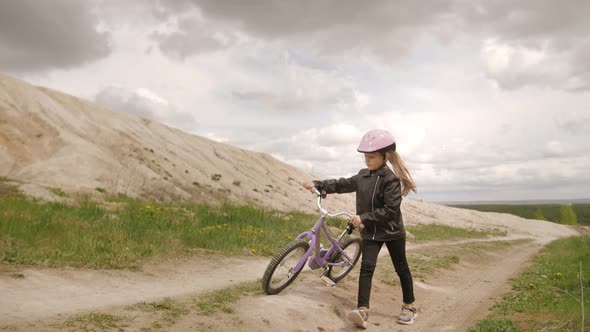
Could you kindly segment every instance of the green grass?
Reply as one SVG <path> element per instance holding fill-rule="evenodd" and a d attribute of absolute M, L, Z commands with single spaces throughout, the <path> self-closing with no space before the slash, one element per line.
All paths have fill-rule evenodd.
<path fill-rule="evenodd" d="M 590 237 L 586 236 L 556 240 L 545 247 L 535 259 L 532 265 L 512 281 L 513 292 L 504 296 L 503 300 L 495 305 L 488 320 L 493 321 L 502 318 L 507 318 L 524 330 L 529 331 L 547 330 L 552 331 L 580 331 L 582 324 L 582 313 L 580 281 L 580 261 L 582 265 L 583 285 L 585 289 L 584 300 L 586 323 L 586 329 L 590 328 L 590 298 L 588 290 L 590 286 Z M 480 321 L 473 331 L 499 331 L 493 328 L 483 329 L 490 324 L 496 324 Z"/>
<path fill-rule="evenodd" d="M 66 193 L 60 188 L 50 188 L 50 191 L 57 196 L 62 197 L 67 197 L 67 193 Z"/>
<path fill-rule="evenodd" d="M 408 258 L 409 264 L 412 268 L 412 272 L 416 277 L 420 278 L 426 275 L 431 275 L 436 271 L 440 269 L 449 269 L 454 265 L 459 263 L 460 259 L 458 255 L 425 255 L 411 254 Z"/>
<path fill-rule="evenodd" d="M 121 329 L 120 323 L 128 319 L 125 317 L 103 313 L 89 313 L 87 314 L 82 314 L 73 316 L 66 320 L 60 327 L 61 329 L 70 328 L 74 331 L 90 331 L 105 330 L 109 330 L 114 328 Z"/>
<path fill-rule="evenodd" d="M 440 254 L 436 254 L 428 252 L 424 252 L 419 254 L 414 252 L 408 255 L 408 263 L 412 272 L 412 277 L 419 279 L 423 279 L 434 274 L 441 269 L 452 269 L 454 265 L 459 263 L 460 259 L 459 255 L 448 254 L 450 255 Z M 391 286 L 395 286 L 399 285 L 399 279 L 394 270 L 391 269 L 391 258 L 385 257 L 381 259 L 378 264 L 388 267 L 379 270 L 377 276 L 382 283 Z"/>
<path fill-rule="evenodd" d="M 156 320 L 152 326 L 155 327 L 161 327 L 163 324 L 169 326 L 174 324 L 180 318 L 188 314 L 190 310 L 187 306 L 183 304 L 178 302 L 171 298 L 162 299 L 164 300 L 148 303 L 144 302 L 125 308 L 128 310 L 138 310 L 153 313 L 160 313 L 162 317 L 158 320 Z"/>
<path fill-rule="evenodd" d="M 250 294 L 262 294 L 260 280 L 239 283 L 232 286 L 206 293 L 187 299 L 179 299 L 166 298 L 153 302 L 142 302 L 123 308 L 129 313 L 125 315 L 114 315 L 102 312 L 100 313 L 94 312 L 70 316 L 61 323 L 54 324 L 54 327 L 64 330 L 68 328 L 73 331 L 93 331 L 116 330 L 123 331 L 138 317 L 145 317 L 139 322 L 147 322 L 148 326 L 140 328 L 140 331 L 176 330 L 174 326 L 179 320 L 186 316 L 212 315 L 218 313 L 234 313 L 233 304 L 241 297 Z M 138 327 L 133 326 L 133 331 Z M 334 312 L 339 314 L 335 308 Z"/>
<path fill-rule="evenodd" d="M 318 216 L 299 213 L 286 213 L 249 206 L 190 204 L 180 204 L 157 202 L 147 202 L 121 195 L 106 195 L 107 203 L 95 202 L 83 197 L 74 197 L 79 201 L 73 205 L 56 202 L 43 202 L 10 192 L 0 195 L 0 264 L 21 265 L 37 265 L 53 267 L 120 268 L 138 269 L 147 259 L 174 256 L 190 255 L 197 250 L 209 250 L 218 254 L 272 256 L 300 233 L 310 229 Z M 488 236 L 492 233 L 472 231 L 437 225 L 426 225 L 411 228 L 417 239 L 422 240 Z M 343 229 L 347 223 L 339 219 L 330 219 L 327 225 Z"/>
<path fill-rule="evenodd" d="M 9 184 L 8 181 L 12 181 L 8 178 L 3 176 L 0 176 L 0 197 L 3 196 L 14 195 L 18 193 L 17 187 L 12 184 Z"/>
<path fill-rule="evenodd" d="M 484 320 L 480 320 L 475 326 L 470 328 L 468 332 L 518 332 L 524 331 L 520 327 L 513 322 L 509 320 L 497 319 L 486 319 Z"/>
<path fill-rule="evenodd" d="M 210 315 L 220 311 L 227 313 L 233 313 L 234 311 L 232 304 L 242 296 L 248 293 L 262 294 L 260 283 L 260 280 L 253 282 L 244 282 L 234 286 L 211 292 L 203 295 L 194 300 L 194 306 L 201 314 Z"/>
<path fill-rule="evenodd" d="M 486 212 L 492 212 L 507 213 L 519 216 L 523 218 L 532 219 L 538 219 L 561 223 L 563 219 L 562 212 L 563 205 L 559 204 L 484 204 L 469 204 L 465 205 L 451 205 L 460 208 L 471 209 Z M 584 203 L 577 203 L 570 205 L 575 215 L 576 215 L 577 223 L 583 225 L 590 225 L 590 204 Z"/>
<path fill-rule="evenodd" d="M 16 195 L 0 196 L 0 262 L 11 264 L 24 264 L 97 268 L 133 268 L 141 265 L 142 260 L 150 257 L 190 253 L 193 249 L 200 248 L 232 255 L 272 255 L 301 232 L 310 228 L 317 217 L 298 213 L 287 214 L 250 207 L 243 207 L 226 205 L 219 207 L 197 204 L 189 205 L 150 203 L 127 199 L 123 204 L 111 203 L 108 211 L 103 205 L 90 201 L 82 201 L 76 206 L 69 206 L 62 203 L 44 203 Z M 335 221 L 331 223 L 343 226 L 343 222 Z"/>
<path fill-rule="evenodd" d="M 413 234 L 417 241 L 445 240 L 449 239 L 472 238 L 484 238 L 492 236 L 506 236 L 506 232 L 494 231 L 485 231 L 471 230 L 443 225 L 437 224 L 428 224 L 424 225 L 419 225 L 406 228 Z"/>

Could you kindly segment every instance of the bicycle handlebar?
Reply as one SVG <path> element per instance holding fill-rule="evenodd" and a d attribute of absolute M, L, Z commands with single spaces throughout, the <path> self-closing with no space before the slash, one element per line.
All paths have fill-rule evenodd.
<path fill-rule="evenodd" d="M 322 200 L 322 197 L 326 198 L 326 192 L 320 192 L 317 187 L 310 190 L 317 195 L 318 199 L 317 203 L 320 210 L 321 215 L 325 217 L 330 217 L 347 216 L 349 220 L 348 221 L 348 225 L 345 230 L 340 237 L 340 238 L 346 233 L 351 234 L 355 227 L 354 226 L 351 221 L 354 216 L 350 213 L 344 211 L 336 213 L 329 213 L 328 210 L 324 209 L 321 204 Z M 365 228 L 365 225 L 359 224 L 359 229 Z"/>
<path fill-rule="evenodd" d="M 348 217 L 348 218 L 352 220 L 353 216 L 351 213 L 347 212 L 344 211 L 333 214 L 330 213 L 325 209 L 321 206 L 321 199 L 326 196 L 325 191 L 324 193 L 320 192 L 317 188 L 313 188 L 313 192 L 317 195 L 317 205 L 319 209 L 321 214 L 324 216 L 331 217 L 335 217 L 343 215 Z M 362 223 L 360 226 L 361 229 L 365 227 Z"/>

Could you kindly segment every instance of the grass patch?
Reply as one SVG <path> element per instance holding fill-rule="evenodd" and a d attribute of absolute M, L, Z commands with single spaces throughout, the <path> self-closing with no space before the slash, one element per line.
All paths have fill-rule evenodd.
<path fill-rule="evenodd" d="M 450 205 L 452 206 L 467 209 L 471 209 L 486 212 L 491 212 L 508 213 L 528 219 L 535 219 L 551 221 L 557 223 L 572 224 L 590 225 L 590 204 L 586 203 L 577 203 L 573 202 L 572 204 L 568 203 L 550 204 L 498 204 Z"/>
<path fill-rule="evenodd" d="M 4 176 L 0 176 L 0 198 L 3 196 L 15 195 L 19 193 L 18 192 L 17 188 L 14 184 L 10 183 L 10 182 L 14 181 Z"/>
<path fill-rule="evenodd" d="M 67 193 L 66 193 L 60 188 L 50 188 L 50 191 L 55 195 L 61 197 L 67 197 Z"/>
<path fill-rule="evenodd" d="M 89 313 L 87 314 L 75 315 L 66 320 L 63 324 L 61 324 L 60 328 L 71 328 L 76 331 L 96 331 L 96 329 L 103 330 L 111 329 L 115 328 L 120 329 L 125 326 L 121 326 L 120 323 L 128 319 L 125 317 L 107 314 L 105 313 Z"/>
<path fill-rule="evenodd" d="M 110 198 L 114 201 L 124 202 L 113 209 L 107 209 L 100 203 L 84 200 L 72 206 L 57 202 L 43 202 L 18 195 L 0 196 L 0 263 L 11 264 L 41 265 L 56 267 L 64 266 L 94 268 L 138 268 L 146 258 L 171 255 L 178 256 L 192 253 L 194 249 L 207 249 L 230 255 L 273 255 L 299 233 L 309 229 L 317 217 L 300 213 L 286 214 L 254 207 L 225 205 L 216 207 L 204 204 L 180 204 L 142 201 L 122 196 Z M 345 222 L 334 219 L 329 224 L 344 228 Z"/>
<path fill-rule="evenodd" d="M 519 332 L 524 331 L 513 322 L 509 320 L 495 319 L 485 319 L 479 321 L 475 326 L 468 329 L 468 332 L 489 332 L 493 331 L 496 332 L 500 331 L 505 332 Z"/>
<path fill-rule="evenodd" d="M 150 315 L 148 319 L 152 321 L 150 327 L 141 328 L 141 331 L 146 331 L 159 330 L 169 328 L 175 324 L 178 319 L 192 312 L 193 314 L 212 315 L 220 312 L 227 313 L 234 313 L 233 304 L 241 297 L 250 294 L 262 294 L 262 290 L 260 284 L 260 280 L 256 281 L 239 283 L 233 286 L 202 294 L 203 295 L 186 300 L 178 301 L 171 298 L 166 298 L 160 301 L 148 303 L 142 302 L 125 308 L 126 310 L 135 311 L 137 316 L 137 311 L 148 312 Z"/>
<path fill-rule="evenodd" d="M 210 315 L 220 311 L 226 313 L 233 313 L 234 311 L 232 304 L 242 296 L 249 293 L 262 294 L 260 283 L 260 280 L 253 282 L 244 282 L 234 286 L 215 291 L 205 294 L 194 300 L 195 307 L 201 314 Z"/>
<path fill-rule="evenodd" d="M 399 280 L 397 275 L 390 269 L 391 265 L 386 269 L 381 269 L 382 271 L 379 276 L 379 280 L 383 283 L 390 286 L 395 286 L 399 285 Z M 415 276 L 415 272 L 412 270 L 412 272 Z M 413 266 L 410 265 L 412 269 L 413 269 Z"/>
<path fill-rule="evenodd" d="M 415 279 L 423 281 L 442 269 L 452 269 L 458 264 L 463 261 L 469 262 L 475 259 L 479 261 L 482 259 L 488 259 L 486 253 L 493 252 L 497 252 L 509 246 L 520 245 L 531 240 L 525 240 L 501 241 L 496 241 L 476 243 L 469 243 L 453 245 L 437 246 L 434 248 L 421 248 L 413 250 L 407 254 L 408 261 L 412 274 Z M 399 279 L 397 275 L 391 267 L 391 259 L 387 256 L 379 259 L 378 265 L 382 265 L 386 267 L 379 270 L 377 276 L 380 281 L 389 286 L 399 286 Z"/>
<path fill-rule="evenodd" d="M 408 263 L 414 278 L 421 279 L 433 274 L 440 269 L 450 269 L 461 261 L 459 254 L 464 252 L 463 250 L 459 251 L 452 248 L 447 248 L 443 250 L 420 250 L 420 252 L 414 252 L 407 254 Z M 378 264 L 384 266 L 378 274 L 379 280 L 383 283 L 390 286 L 399 286 L 399 278 L 393 269 L 392 269 L 390 257 L 383 257 Z"/>
<path fill-rule="evenodd" d="M 417 277 L 423 277 L 426 275 L 431 275 L 437 270 L 442 268 L 446 269 L 450 269 L 453 265 L 458 264 L 460 260 L 459 256 L 455 255 L 429 255 L 409 254 L 408 261 L 412 269 L 412 273 Z"/>
<path fill-rule="evenodd" d="M 582 270 L 584 293 L 584 301 L 586 321 L 585 326 L 588 331 L 590 327 L 590 297 L 588 293 L 590 286 L 590 237 L 584 236 L 557 240 L 547 245 L 535 259 L 532 265 L 512 281 L 513 292 L 504 296 L 503 300 L 495 305 L 488 320 L 493 321 L 503 318 L 508 319 L 524 330 L 536 331 L 540 330 L 553 331 L 580 331 L 582 326 L 582 311 L 580 281 L 580 262 L 582 262 Z M 496 329 L 483 329 L 487 324 L 480 321 L 473 331 L 499 331 Z"/>
<path fill-rule="evenodd" d="M 126 194 L 120 193 L 109 193 L 109 192 L 105 190 L 106 191 L 102 192 L 104 194 L 104 198 L 103 198 L 105 202 L 115 203 L 128 204 L 134 204 L 139 205 L 144 204 L 141 200 L 127 196 Z"/>
<path fill-rule="evenodd" d="M 437 224 L 427 224 L 423 225 L 419 225 L 406 228 L 415 236 L 416 241 L 445 240 L 465 238 L 484 238 L 494 236 L 506 236 L 507 232 L 493 231 L 483 231 L 460 228 Z"/>
<path fill-rule="evenodd" d="M 154 313 L 161 313 L 161 318 L 155 322 L 152 326 L 157 327 L 156 325 L 162 326 L 162 324 L 171 325 L 175 323 L 180 317 L 187 315 L 190 311 L 188 307 L 183 304 L 177 302 L 171 298 L 166 298 L 160 301 L 148 303 L 143 302 L 129 307 L 126 309 L 131 310 L 137 310 Z"/>

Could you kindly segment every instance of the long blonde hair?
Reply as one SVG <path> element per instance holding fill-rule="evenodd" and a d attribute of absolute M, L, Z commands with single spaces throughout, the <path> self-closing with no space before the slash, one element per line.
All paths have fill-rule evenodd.
<path fill-rule="evenodd" d="M 402 195 L 407 196 L 410 191 L 417 192 L 417 188 L 405 164 L 399 155 L 394 149 L 387 151 L 390 155 L 389 161 L 393 167 L 395 174 L 401 179 L 402 183 Z"/>

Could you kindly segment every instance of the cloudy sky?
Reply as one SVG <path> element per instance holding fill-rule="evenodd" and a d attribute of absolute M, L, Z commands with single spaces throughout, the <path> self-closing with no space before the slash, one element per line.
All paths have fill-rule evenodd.
<path fill-rule="evenodd" d="M 558 1 L 548 0 L 501 1 L 441 0 L 432 1 L 390 0 L 359 1 L 347 0 L 306 1 L 238 0 L 129 0 L 57 1 L 9 0 L 0 3 L 0 71 L 30 82 L 82 97 L 112 108 L 155 120 L 211 139 L 252 150 L 270 153 L 279 159 L 324 178 L 350 176 L 365 165 L 355 148 L 364 132 L 375 127 L 392 131 L 398 142 L 398 151 L 409 167 L 419 189 L 415 197 L 433 201 L 539 199 L 590 197 L 590 24 L 590 2 L 585 0 Z"/>

